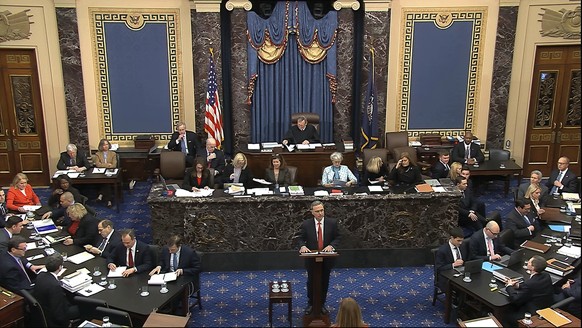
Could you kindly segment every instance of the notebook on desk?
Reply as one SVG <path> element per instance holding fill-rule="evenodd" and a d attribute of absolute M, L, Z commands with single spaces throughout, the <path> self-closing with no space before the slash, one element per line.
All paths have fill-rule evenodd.
<path fill-rule="evenodd" d="M 522 249 L 518 249 L 511 253 L 511 255 L 506 255 L 502 256 L 500 260 L 496 261 L 494 261 L 494 263 L 507 268 L 522 261 L 523 255 Z"/>
<path fill-rule="evenodd" d="M 461 274 L 468 273 L 477 273 L 481 271 L 482 269 L 483 259 L 478 259 L 476 260 L 466 261 L 463 266 L 461 266 L 454 268 L 454 270 Z"/>

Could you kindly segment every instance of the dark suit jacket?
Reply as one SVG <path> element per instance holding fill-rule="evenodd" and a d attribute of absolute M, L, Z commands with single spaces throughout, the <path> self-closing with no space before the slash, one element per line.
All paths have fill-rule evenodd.
<path fill-rule="evenodd" d="M 387 165 L 386 164 L 384 164 L 380 167 L 380 171 L 378 173 L 374 173 L 370 172 L 366 169 L 364 171 L 364 180 L 363 182 L 367 185 L 371 185 L 373 184 L 368 181 L 374 181 L 379 178 L 384 176 L 386 180 L 389 174 Z"/>
<path fill-rule="evenodd" d="M 252 172 L 250 170 L 248 166 L 247 167 L 247 168 L 241 170 L 240 176 L 239 179 L 239 183 L 242 183 L 245 188 L 251 188 L 254 184 Z M 226 167 L 223 174 L 223 182 L 226 183 L 230 183 L 234 181 L 230 179 L 230 175 L 234 173 L 234 165 L 230 164 L 226 166 Z"/>
<path fill-rule="evenodd" d="M 57 163 L 57 169 L 60 170 L 66 170 L 67 167 L 74 166 L 74 165 L 71 165 L 70 161 L 71 159 L 68 153 L 65 151 L 60 154 L 60 157 L 58 162 Z M 76 166 L 81 167 L 86 167 L 87 169 L 91 168 L 91 167 L 84 151 L 78 150 L 76 156 Z"/>
<path fill-rule="evenodd" d="M 0 228 L 0 253 L 6 251 L 7 249 L 8 242 L 10 238 L 5 228 Z"/>
<path fill-rule="evenodd" d="M 574 172 L 570 169 L 568 169 L 562 179 L 561 183 L 563 184 L 563 188 L 558 190 L 559 193 L 565 192 L 569 192 L 578 193 L 577 182 L 577 177 Z M 552 171 L 552 172 L 547 182 L 547 186 L 550 192 L 553 188 L 553 184 L 557 179 L 560 171 L 556 169 Z"/>
<path fill-rule="evenodd" d="M 200 260 L 198 256 L 194 250 L 188 246 L 182 245 L 181 247 L 178 268 L 183 270 L 184 275 L 194 275 L 200 272 Z M 170 271 L 170 255 L 171 255 L 167 246 L 164 246 L 161 252 L 160 260 L 159 264 L 161 267 L 161 273 L 165 273 Z"/>
<path fill-rule="evenodd" d="M 192 191 L 192 187 L 195 187 L 201 189 L 207 186 L 210 188 L 214 188 L 215 187 L 210 185 L 210 173 L 206 168 L 205 171 L 207 171 L 202 173 L 201 183 L 198 183 L 197 177 L 193 177 L 191 173 L 195 170 L 195 166 L 191 168 L 187 169 L 182 184 L 182 188 L 189 191 Z"/>
<path fill-rule="evenodd" d="M 146 272 L 148 273 L 153 269 L 154 265 L 151 254 L 149 245 L 141 241 L 137 240 L 136 250 L 136 254 L 134 254 L 134 266 L 137 270 L 138 273 L 142 273 Z M 111 251 L 107 260 L 107 263 L 113 263 L 117 266 L 128 266 L 126 258 L 127 248 L 121 245 Z"/>
<path fill-rule="evenodd" d="M 266 168 L 265 172 L 265 179 L 266 181 L 278 184 L 281 186 L 288 186 L 292 183 L 290 173 L 288 169 L 287 168 L 279 170 L 278 180 L 275 179 L 275 175 L 273 169 Z"/>
<path fill-rule="evenodd" d="M 487 255 L 487 247 L 485 243 L 484 236 L 484 232 L 482 228 L 473 234 L 470 239 L 470 259 L 482 259 L 488 262 L 489 258 Z M 514 250 L 501 243 L 498 237 L 493 240 L 494 253 L 502 255 L 507 255 L 511 254 Z"/>
<path fill-rule="evenodd" d="M 6 215 L 8 212 L 7 208 L 5 203 L 1 203 L 0 206 L 0 228 L 4 228 L 5 227 Z"/>
<path fill-rule="evenodd" d="M 317 232 L 315 227 L 314 218 L 310 217 L 309 219 L 303 221 L 301 225 L 299 239 L 299 247 L 304 246 L 313 251 L 317 251 L 318 247 L 317 236 Z M 341 240 L 341 235 L 339 229 L 337 220 L 325 217 L 323 225 L 324 230 L 323 237 L 323 246 L 324 248 L 329 245 L 336 249 L 339 247 Z M 324 266 L 328 268 L 333 267 L 334 261 L 332 260 L 324 260 Z"/>
<path fill-rule="evenodd" d="M 452 263 L 454 262 L 454 258 L 448 241 L 439 247 L 436 253 L 436 258 L 435 263 L 438 272 L 453 269 Z M 459 247 L 463 261 L 469 260 L 470 256 L 468 253 L 468 248 L 464 247 Z"/>
<path fill-rule="evenodd" d="M 507 290 L 509 297 L 511 303 L 520 307 L 520 312 L 528 312 L 533 314 L 536 310 L 550 307 L 553 303 L 553 290 L 551 277 L 545 271 L 534 275 L 523 283 L 519 284 L 519 289 L 517 289 L 512 286 L 508 286 Z"/>
<path fill-rule="evenodd" d="M 225 158 L 224 153 L 220 150 L 216 149 L 215 148 L 214 153 L 216 153 L 216 158 L 212 159 L 210 163 L 210 168 L 214 169 L 218 172 L 216 176 L 221 175 L 222 175 L 223 172 L 225 168 Z M 208 166 L 207 160 L 207 152 L 206 148 L 202 148 L 200 149 L 199 149 L 197 154 L 198 157 L 202 157 L 205 163 L 205 166 Z"/>
<path fill-rule="evenodd" d="M 531 234 L 527 228 L 529 225 L 525 221 L 523 216 L 514 209 L 508 215 L 504 227 L 506 229 L 511 229 L 514 233 L 514 240 L 515 242 L 514 247 L 516 248 L 520 245 L 525 241 L 533 238 L 541 229 L 539 220 L 529 216 L 528 218 L 533 226 L 534 224 L 535 230 Z"/>
<path fill-rule="evenodd" d="M 99 220 L 94 217 L 89 213 L 79 220 L 79 225 L 77 230 L 74 236 L 72 236 L 74 245 L 82 246 L 90 244 L 90 245 L 97 246 L 95 243 L 99 235 L 98 232 L 98 228 Z"/>
<path fill-rule="evenodd" d="M 70 303 L 68 301 L 64 291 L 59 282 L 50 272 L 43 272 L 38 275 L 34 289 L 34 296 L 42 307 L 49 327 L 68 327 L 70 319 L 73 319 L 69 314 Z"/>
<path fill-rule="evenodd" d="M 466 163 L 465 158 L 465 144 L 466 143 L 462 142 L 455 145 L 452 151 L 451 158 L 452 162 Z M 478 163 L 482 163 L 484 160 L 484 156 L 480 148 L 480 146 L 472 142 L 470 148 L 470 153 L 469 157 L 476 159 Z"/>
<path fill-rule="evenodd" d="M 51 194 L 48 201 L 48 205 L 53 208 L 56 208 L 60 206 L 60 198 L 62 194 Z M 78 189 L 74 187 L 70 186 L 66 191 L 71 192 L 73 196 L 76 203 L 82 203 L 82 196 Z"/>
<path fill-rule="evenodd" d="M 464 197 L 461 198 L 459 207 L 458 211 L 459 219 L 459 224 L 461 225 L 468 222 L 472 220 L 468 217 L 471 210 L 473 210 L 477 215 L 477 199 L 473 195 L 473 194 L 469 188 L 464 191 Z"/>
<path fill-rule="evenodd" d="M 194 132 L 190 131 L 186 131 L 186 139 L 187 143 L 188 155 L 196 158 L 197 150 L 202 147 L 198 137 Z M 171 137 L 170 141 L 168 143 L 168 149 L 176 151 L 181 151 L 181 143 L 176 143 L 177 137 L 178 139 L 179 134 L 178 132 L 174 132 Z"/>
<path fill-rule="evenodd" d="M 22 289 L 31 290 L 32 286 L 16 260 L 6 251 L 2 251 L 0 254 L 0 285 L 13 291 L 16 292 Z M 33 283 L 36 274 L 30 270 L 26 268 L 28 262 L 26 258 L 22 256 L 21 261 L 28 275 Z"/>
<path fill-rule="evenodd" d="M 312 124 L 308 124 L 302 132 L 298 127 L 299 126 L 294 125 L 288 130 L 283 139 L 283 140 L 287 140 L 291 144 L 301 144 L 304 140 L 308 140 L 310 144 L 311 143 L 320 143 L 320 138 L 317 129 Z"/>
<path fill-rule="evenodd" d="M 408 185 L 412 186 L 423 181 L 420 169 L 418 166 L 410 165 L 410 169 L 407 171 L 401 167 L 397 169 L 395 165 L 389 174 L 388 179 L 392 181 L 396 185 Z"/>
<path fill-rule="evenodd" d="M 121 239 L 121 235 L 118 231 L 114 229 L 102 253 L 101 252 L 101 257 L 108 258 L 111 253 L 117 248 L 120 247 L 124 247 L 122 244 Z M 99 235 L 98 234 L 96 244 L 95 242 L 96 247 L 98 247 L 102 240 L 101 236 Z"/>
<path fill-rule="evenodd" d="M 449 177 L 450 167 L 450 165 L 448 169 L 439 159 L 431 168 L 431 175 L 433 179 L 447 178 Z"/>

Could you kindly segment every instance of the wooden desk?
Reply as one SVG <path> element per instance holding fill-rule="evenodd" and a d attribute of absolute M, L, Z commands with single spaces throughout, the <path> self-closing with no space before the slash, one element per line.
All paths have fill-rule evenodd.
<path fill-rule="evenodd" d="M 118 154 L 119 162 L 119 167 L 122 172 L 123 178 L 123 182 L 127 183 L 132 180 L 144 181 L 153 175 L 154 170 L 160 166 L 160 152 L 157 148 L 153 150 L 149 149 L 139 149 L 128 147 L 121 147 L 115 152 Z"/>
<path fill-rule="evenodd" d="M 158 313 L 154 311 L 148 317 L 146 321 L 142 327 L 186 327 L 190 318 L 190 312 L 186 317 Z"/>
<path fill-rule="evenodd" d="M 280 154 L 284 159 L 287 165 L 293 166 L 297 167 L 296 181 L 298 185 L 306 187 L 315 187 L 321 179 L 324 168 L 331 165 L 330 155 L 336 151 L 330 150 L 328 151 L 309 151 L 281 152 Z M 245 151 L 244 153 L 248 160 L 248 166 L 255 178 L 265 178 L 265 171 L 270 165 L 272 153 L 268 153 Z M 355 155 L 354 151 L 343 153 L 343 160 L 342 164 L 353 170 L 356 166 Z"/>
<path fill-rule="evenodd" d="M 565 224 L 572 224 L 574 217 L 574 216 L 567 215 L 566 213 L 560 212 L 560 208 L 554 208 L 546 207 L 542 209 L 546 210 L 544 211 L 546 212 L 541 215 L 540 214 L 540 219 L 548 224 L 562 223 Z"/>
<path fill-rule="evenodd" d="M 284 292 L 282 290 L 278 292 L 273 292 L 273 288 L 274 282 L 269 282 L 269 323 L 272 328 L 273 325 L 272 320 L 273 308 L 273 304 L 278 303 L 286 303 L 288 306 L 288 314 L 287 314 L 290 327 L 292 327 L 292 295 L 291 282 L 286 280 L 287 287 L 288 285 L 288 290 Z M 279 285 L 283 283 L 279 282 Z"/>
<path fill-rule="evenodd" d="M 71 179 L 73 185 L 96 184 L 107 184 L 111 185 L 114 191 L 115 202 L 118 214 L 120 211 L 120 203 L 123 202 L 122 181 L 122 174 L 119 170 L 117 174 L 111 176 L 107 176 L 104 174 L 93 174 L 92 169 L 84 172 L 84 175 L 73 179 Z"/>
<path fill-rule="evenodd" d="M 501 161 L 487 160 L 478 166 L 472 165 L 470 167 L 471 172 L 471 176 L 501 176 L 505 177 L 505 184 L 504 189 L 506 197 L 507 196 L 509 189 L 510 178 L 515 176 L 517 178 L 518 184 L 521 180 L 522 172 L 522 168 L 513 161 L 509 160 L 505 161 Z"/>
<path fill-rule="evenodd" d="M 532 324 L 526 325 L 520 319 L 517 326 L 526 328 L 539 327 L 556 327 L 546 320 L 541 318 L 536 314 L 532 314 Z M 555 311 L 563 315 L 573 322 L 560 327 L 581 327 L 581 320 L 573 315 L 563 310 L 559 309 L 555 309 Z"/>
<path fill-rule="evenodd" d="M 0 287 L 0 327 L 9 327 L 20 326 L 20 322 L 24 319 L 24 300 L 22 296 L 16 294 L 6 290 Z"/>

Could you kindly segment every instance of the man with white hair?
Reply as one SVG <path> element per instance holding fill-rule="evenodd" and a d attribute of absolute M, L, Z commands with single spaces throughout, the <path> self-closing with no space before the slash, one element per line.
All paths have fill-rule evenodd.
<path fill-rule="evenodd" d="M 220 149 L 216 149 L 217 141 L 213 138 L 208 138 L 206 141 L 206 145 L 205 149 L 199 150 L 196 155 L 203 158 L 205 162 L 207 168 L 210 168 L 214 169 L 214 184 L 222 184 L 222 174 L 225 168 L 225 158 L 224 154 Z"/>
<path fill-rule="evenodd" d="M 87 158 L 85 152 L 78 150 L 75 144 L 68 144 L 66 147 L 66 151 L 61 153 L 59 160 L 57 163 L 57 170 L 73 170 L 77 172 L 82 172 L 90 168 L 90 165 Z"/>
<path fill-rule="evenodd" d="M 544 184 L 542 184 L 542 180 L 543 176 L 542 172 L 538 170 L 533 170 L 530 175 L 530 181 L 527 181 L 519 185 L 516 198 L 519 199 L 525 198 L 525 194 L 530 184 L 536 184 L 540 185 L 541 191 L 540 199 L 543 200 L 549 195 L 549 191 L 548 187 Z"/>

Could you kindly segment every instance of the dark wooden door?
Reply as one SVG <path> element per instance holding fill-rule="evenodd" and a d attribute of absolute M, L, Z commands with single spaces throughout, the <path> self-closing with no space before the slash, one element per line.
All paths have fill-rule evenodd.
<path fill-rule="evenodd" d="M 42 106 L 36 60 L 35 51 L 31 49 L 0 49 L 0 185 L 7 186 L 11 183 L 15 174 L 21 172 L 27 175 L 32 186 L 49 185 L 50 174 L 48 165 Z"/>
<path fill-rule="evenodd" d="M 549 46 L 539 47 L 536 52 L 533 80 L 524 158 L 524 175 L 528 175 L 533 170 L 540 170 L 545 176 L 549 176 L 551 170 L 557 167 L 558 157 L 565 156 L 570 159 L 570 169 L 580 177 L 581 107 L 581 71 L 580 66 L 581 56 L 580 45 L 575 46 Z"/>

